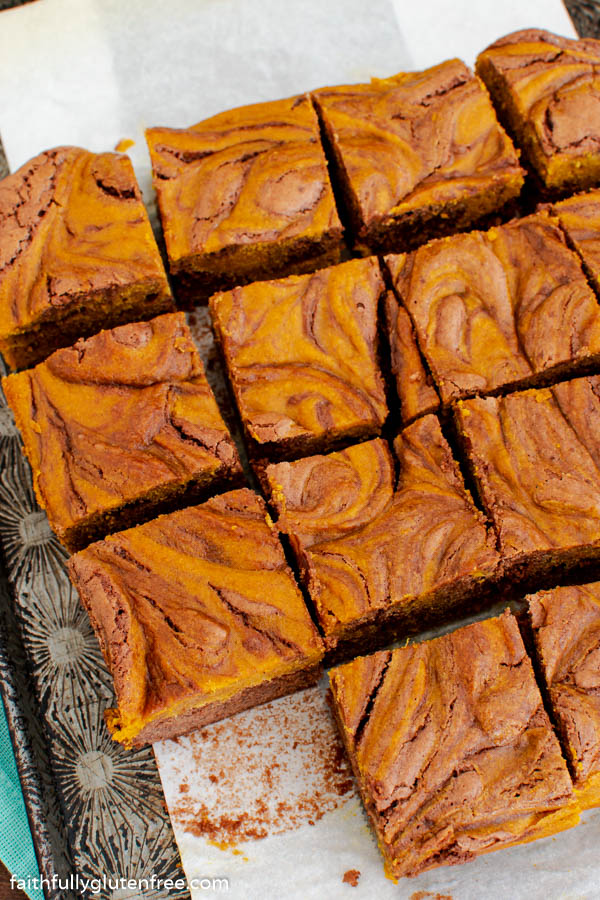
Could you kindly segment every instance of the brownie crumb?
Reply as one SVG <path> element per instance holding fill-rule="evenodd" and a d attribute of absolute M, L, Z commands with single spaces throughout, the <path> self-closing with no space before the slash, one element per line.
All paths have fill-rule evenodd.
<path fill-rule="evenodd" d="M 417 891 L 411 894 L 410 900 L 453 900 L 452 896 L 447 894 L 442 894 L 434 892 L 426 891 Z"/>
<path fill-rule="evenodd" d="M 361 874 L 359 870 L 354 869 L 350 869 L 345 872 L 341 881 L 350 885 L 356 887 L 358 883 Z"/>

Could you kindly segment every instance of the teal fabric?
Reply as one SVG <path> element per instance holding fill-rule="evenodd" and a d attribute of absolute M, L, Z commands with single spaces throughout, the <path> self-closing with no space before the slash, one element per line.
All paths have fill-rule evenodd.
<path fill-rule="evenodd" d="M 18 775 L 3 703 L 0 699 L 0 858 L 8 870 L 19 879 L 39 879 L 40 875 L 33 844 Z M 45 900 L 40 887 L 25 889 L 31 900 Z"/>

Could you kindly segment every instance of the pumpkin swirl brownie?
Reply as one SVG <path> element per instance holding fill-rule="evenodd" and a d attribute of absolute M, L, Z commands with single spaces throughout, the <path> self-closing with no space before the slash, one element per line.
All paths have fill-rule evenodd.
<path fill-rule="evenodd" d="M 529 390 L 500 397 L 475 398 L 459 402 L 455 409 L 456 422 L 479 494 L 496 531 L 505 569 L 513 579 L 522 577 L 533 590 L 550 585 L 600 558 L 600 379 L 596 376 L 567 381 L 550 388 Z"/>
<path fill-rule="evenodd" d="M 585 193 L 581 193 L 549 206 L 551 213 L 556 216 L 570 244 L 580 257 L 583 267 L 597 294 L 600 293 L 600 190 L 592 190 Z"/>
<path fill-rule="evenodd" d="M 576 794 L 582 808 L 600 806 L 600 583 L 596 582 L 577 586 L 562 587 L 529 596 L 529 612 L 541 672 L 547 687 L 551 708 L 562 742 L 573 779 Z"/>
<path fill-rule="evenodd" d="M 524 179 L 515 148 L 499 124 L 485 87 L 460 60 L 454 59 L 421 72 L 402 73 L 386 79 L 373 79 L 370 84 L 328 87 L 313 93 L 330 147 L 340 188 L 348 208 L 356 241 L 374 253 L 408 248 L 435 236 L 465 228 L 500 208 L 519 194 Z"/>
<path fill-rule="evenodd" d="M 578 824 L 579 810 L 564 759 L 550 723 L 515 619 L 508 611 L 502 616 L 471 625 L 427 642 L 362 657 L 331 671 L 330 677 L 335 713 L 363 800 L 383 856 L 387 874 L 393 878 L 416 875 L 438 866 L 462 864 L 488 852 L 535 840 Z"/>
<path fill-rule="evenodd" d="M 118 708 L 107 712 L 107 723 L 115 741 L 134 746 L 180 735 L 206 724 L 314 683 L 319 676 L 323 648 L 260 498 L 246 488 L 212 498 L 200 506 L 189 507 L 112 536 L 85 549 L 69 560 L 69 574 L 88 612 L 114 680 Z"/>
<path fill-rule="evenodd" d="M 568 247 L 561 229 L 547 214 L 537 214 L 490 230 L 456 235 L 431 242 L 412 253 L 386 256 L 395 290 L 414 322 L 417 338 L 444 403 L 479 394 L 493 394 L 517 388 L 544 384 L 600 368 L 600 309 L 583 271 L 578 256 Z"/>
<path fill-rule="evenodd" d="M 31 464 L 36 495 L 59 539 L 70 549 L 77 549 L 113 530 L 131 525 L 169 503 L 199 496 L 197 492 L 242 481 L 240 461 L 206 379 L 202 363 L 182 313 L 170 313 L 147 322 L 120 326 L 57 351 L 36 368 L 8 376 L 1 382 L 24 440 L 25 452 Z"/>
<path fill-rule="evenodd" d="M 528 29 L 510 34 L 496 41 L 478 56 L 476 70 L 488 88 L 502 121 L 514 136 L 526 159 L 546 190 L 554 192 L 580 189 L 592 186 L 600 180 L 600 41 L 588 38 L 576 40 L 535 29 Z"/>
<path fill-rule="evenodd" d="M 380 439 L 352 446 L 342 451 L 267 466 L 265 474 L 280 531 L 288 535 L 326 642 L 335 659 L 384 645 L 410 629 L 419 629 L 462 607 L 471 610 L 484 598 L 494 577 L 499 558 L 484 519 L 473 504 L 435 416 L 429 415 L 418 420 L 401 433 L 394 446 L 399 468 L 397 480 L 387 444 Z"/>
<path fill-rule="evenodd" d="M 185 302 L 199 302 L 214 291 L 253 281 L 314 269 L 340 261 L 343 244 L 343 233 L 329 180 L 326 161 L 320 142 L 318 121 L 308 96 L 301 96 L 243 107 L 221 113 L 187 129 L 151 128 L 147 132 L 155 185 L 171 272 L 178 288 L 178 298 Z"/>
<path fill-rule="evenodd" d="M 376 258 L 349 261 L 314 273 L 268 282 L 260 282 L 215 295 L 210 300 L 211 314 L 252 457 L 276 458 L 303 455 L 332 448 L 338 442 L 377 436 L 387 415 L 384 383 L 378 366 L 377 313 L 384 286 Z"/>
<path fill-rule="evenodd" d="M 115 153 L 94 154 L 75 147 L 62 147 L 42 153 L 0 182 L 0 351 L 12 369 L 33 365 L 58 348 L 72 344 L 76 339 L 128 321 L 147 319 L 174 308 L 162 263 L 129 158 Z"/>

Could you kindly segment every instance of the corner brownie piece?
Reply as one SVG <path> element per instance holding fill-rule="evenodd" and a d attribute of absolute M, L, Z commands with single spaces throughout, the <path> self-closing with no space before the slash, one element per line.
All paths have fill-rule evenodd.
<path fill-rule="evenodd" d="M 577 824 L 580 815 L 567 769 L 551 727 L 514 617 L 508 611 L 502 616 L 474 624 L 427 642 L 359 658 L 331 672 L 330 678 L 336 716 L 369 818 L 376 834 L 389 877 L 415 876 L 440 865 L 459 865 L 484 853 L 542 838 Z"/>
<path fill-rule="evenodd" d="M 514 136 L 526 159 L 546 189 L 552 191 L 574 190 L 592 186 L 600 180 L 600 104 L 598 67 L 600 63 L 600 41 L 588 38 L 578 40 L 555 35 L 543 30 L 528 29 L 510 34 L 496 41 L 478 56 L 476 70 L 488 88 L 502 121 Z"/>
<path fill-rule="evenodd" d="M 221 417 L 183 313 L 171 313 L 143 323 L 119 326 L 55 352 L 50 358 L 33 369 L 8 376 L 1 382 L 24 440 L 25 452 L 31 464 L 36 495 L 58 537 L 70 549 L 77 549 L 112 530 L 130 525 L 167 503 L 190 496 L 209 486 L 215 488 L 241 480 L 241 467 L 235 446 Z"/>
<path fill-rule="evenodd" d="M 69 574 L 91 618 L 114 681 L 118 709 L 108 711 L 107 722 L 115 741 L 134 746 L 180 735 L 214 721 L 314 683 L 319 676 L 322 645 L 265 510 L 263 501 L 247 488 L 217 496 L 203 504 L 174 512 L 90 546 L 69 560 Z"/>
<path fill-rule="evenodd" d="M 390 354 L 390 371 L 394 382 L 399 403 L 402 423 L 407 424 L 422 415 L 438 411 L 440 404 L 440 399 L 433 382 L 432 376 L 425 368 L 410 317 L 404 308 L 400 305 L 392 292 L 388 291 L 384 300 L 385 323 Z"/>
<path fill-rule="evenodd" d="M 378 366 L 377 325 L 378 304 L 385 287 L 376 258 L 351 261 L 310 274 L 250 285 L 211 297 L 210 310 L 252 456 L 279 458 L 329 449 L 341 440 L 360 439 L 378 435 L 387 413 L 384 385 Z"/>
<path fill-rule="evenodd" d="M 132 320 L 148 319 L 174 307 L 162 264 L 129 157 L 113 153 L 94 154 L 75 147 L 62 147 L 42 153 L 0 182 L 0 351 L 12 369 L 33 365 L 58 348 L 72 344 L 77 338 Z"/>
<path fill-rule="evenodd" d="M 385 443 L 379 439 L 350 447 L 344 451 L 267 466 L 266 475 L 280 530 L 289 536 L 328 648 L 337 659 L 352 652 L 381 647 L 411 629 L 418 629 L 463 606 L 471 611 L 482 598 L 494 577 L 498 556 L 484 519 L 473 504 L 435 416 L 428 415 L 407 427 L 394 442 L 400 472 L 396 480 L 393 461 Z"/>
<path fill-rule="evenodd" d="M 497 398 L 476 398 L 458 402 L 455 413 L 457 424 L 479 493 L 496 530 L 505 567 L 513 577 L 522 577 L 534 589 L 547 586 L 587 563 L 600 559 L 600 381 L 597 376 L 570 380 L 550 388 L 529 390 Z"/>
<path fill-rule="evenodd" d="M 600 190 L 591 190 L 553 204 L 550 208 L 553 215 L 557 217 L 561 226 L 565 233 L 568 241 L 581 258 L 583 267 L 596 292 L 600 294 Z"/>
<path fill-rule="evenodd" d="M 563 233 L 547 214 L 538 214 L 483 232 L 460 234 L 432 242 L 410 254 L 386 256 L 394 287 L 414 322 L 418 340 L 445 405 L 459 398 L 540 384 L 586 372 L 600 365 L 600 309 L 576 254 L 568 248 Z"/>
<path fill-rule="evenodd" d="M 329 180 L 326 161 L 320 142 L 318 121 L 308 96 L 302 95 L 283 100 L 251 105 L 224 112 L 187 129 L 151 128 L 146 133 L 171 273 L 176 281 L 179 299 L 198 302 L 214 291 L 253 281 L 319 268 L 340 261 L 343 244 L 343 234 Z"/>
<path fill-rule="evenodd" d="M 573 778 L 576 795 L 582 808 L 600 806 L 600 582 L 576 586 L 562 587 L 529 596 L 529 612 L 540 669 L 548 691 L 550 703 Z"/>
<path fill-rule="evenodd" d="M 374 252 L 406 249 L 435 236 L 466 227 L 496 210 L 518 195 L 524 180 L 515 149 L 498 122 L 485 88 L 462 61 L 454 59 L 421 72 L 405 73 L 364 84 L 324 88 L 313 93 L 331 148 L 337 177 L 349 211 L 356 241 Z"/>

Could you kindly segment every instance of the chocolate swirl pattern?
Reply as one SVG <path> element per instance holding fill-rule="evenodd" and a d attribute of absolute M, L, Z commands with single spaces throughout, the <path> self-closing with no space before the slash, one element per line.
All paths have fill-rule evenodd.
<path fill-rule="evenodd" d="M 271 466 L 267 471 L 278 513 L 280 529 L 290 535 L 299 555 L 302 569 L 325 636 L 326 647 L 366 634 L 370 622 L 382 614 L 406 623 L 412 614 L 425 618 L 429 608 L 441 609 L 462 603 L 494 569 L 499 560 L 483 519 L 465 490 L 455 462 L 435 416 L 426 416 L 404 430 L 394 445 L 400 472 L 394 491 L 392 466 L 379 441 L 362 444 L 351 450 L 294 462 L 285 467 Z M 339 501 L 342 480 L 349 486 L 342 493 L 354 500 L 345 505 Z M 364 501 L 368 490 L 373 498 L 372 507 Z M 321 521 L 314 521 L 317 508 Z"/>
<path fill-rule="evenodd" d="M 282 547 L 267 521 L 264 503 L 252 491 L 243 489 L 218 496 L 199 506 L 187 508 L 95 543 L 69 560 L 69 573 L 90 615 L 115 682 L 118 707 L 107 719 L 115 740 L 136 745 L 183 733 L 238 710 L 290 691 L 317 677 L 322 645 L 284 558 Z"/>
<path fill-rule="evenodd" d="M 390 227 L 394 220 L 419 212 L 418 227 L 424 229 L 436 215 L 438 228 L 444 228 L 443 215 L 467 217 L 461 223 L 467 225 L 519 193 L 523 180 L 516 153 L 509 139 L 499 124 L 486 91 L 468 68 L 456 58 L 421 72 L 400 74 L 386 79 L 374 79 L 368 84 L 323 88 L 313 95 L 322 116 L 336 160 L 338 172 L 353 216 L 353 224 L 360 240 L 365 240 L 374 249 L 381 249 L 386 236 L 377 229 Z"/>
<path fill-rule="evenodd" d="M 533 28 L 504 36 L 478 55 L 477 72 L 486 84 L 498 108 L 533 167 L 547 188 L 584 188 L 597 182 L 600 170 L 600 41 L 592 39 L 574 40 Z"/>
<path fill-rule="evenodd" d="M 600 363 L 600 310 L 576 255 L 567 247 L 562 232 L 548 216 L 539 214 L 481 233 L 460 234 L 432 242 L 411 254 L 386 257 L 398 293 L 415 323 L 418 338 L 444 402 L 475 394 L 485 394 L 506 388 L 532 385 L 582 372 L 592 363 Z"/>
<path fill-rule="evenodd" d="M 97 155 L 74 147 L 63 147 L 43 153 L 0 182 L 0 229 L 3 237 L 0 259 L 0 349 L 11 364 L 20 365 L 34 362 L 35 348 L 26 348 L 32 332 L 44 325 L 43 342 L 54 342 L 45 355 L 80 335 L 118 322 L 121 315 L 144 317 L 172 308 L 170 291 L 129 158 L 111 152 Z"/>
<path fill-rule="evenodd" d="M 2 383 L 25 443 L 25 449 L 33 471 L 36 494 L 59 538 L 70 548 L 77 547 L 97 529 L 113 530 L 121 508 L 135 501 L 159 502 L 193 485 L 206 484 L 241 471 L 237 453 L 217 407 L 183 314 L 174 312 L 144 323 L 120 326 L 59 351 L 32 370 L 9 376 Z"/>
<path fill-rule="evenodd" d="M 438 865 L 464 863 L 479 854 L 553 833 L 577 823 L 579 816 L 569 775 L 549 721 L 515 619 L 509 614 L 472 625 L 428 642 L 357 659 L 333 671 L 330 677 L 336 711 L 369 816 L 376 831 L 389 874 L 395 877 L 415 875 Z"/>
<path fill-rule="evenodd" d="M 225 278 L 228 266 L 234 268 L 229 277 L 230 283 L 237 284 L 236 277 L 259 271 L 274 266 L 287 254 L 298 257 L 334 253 L 329 262 L 338 261 L 342 231 L 328 177 L 325 158 L 320 143 L 317 119 L 309 99 L 304 95 L 289 99 L 252 105 L 219 114 L 188 129 L 151 128 L 147 134 L 164 234 L 172 272 L 216 272 Z"/>
<path fill-rule="evenodd" d="M 477 398 L 461 402 L 457 409 L 457 420 L 482 498 L 496 527 L 504 557 L 528 555 L 533 561 L 536 557 L 550 565 L 564 561 L 571 555 L 598 555 L 600 543 L 600 460 L 597 433 L 600 411 L 596 379 L 581 378 L 566 382 L 551 389 L 532 390 L 497 398 Z M 563 551 L 559 553 L 538 553 L 547 550 Z"/>
<path fill-rule="evenodd" d="M 325 449 L 338 439 L 369 437 L 378 433 L 387 413 L 384 388 L 377 361 L 377 307 L 383 284 L 377 261 L 373 258 L 352 261 L 313 274 L 254 284 L 212 297 L 209 305 L 241 416 L 252 452 L 275 456 Z"/>
<path fill-rule="evenodd" d="M 548 688 L 551 704 L 570 766 L 578 799 L 583 808 L 598 805 L 600 796 L 600 583 L 596 582 L 580 586 L 564 587 L 538 593 L 529 598 L 529 612 L 541 669 Z"/>

